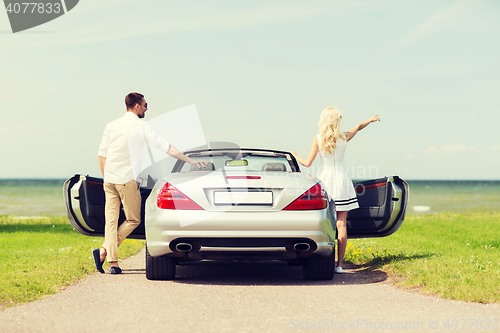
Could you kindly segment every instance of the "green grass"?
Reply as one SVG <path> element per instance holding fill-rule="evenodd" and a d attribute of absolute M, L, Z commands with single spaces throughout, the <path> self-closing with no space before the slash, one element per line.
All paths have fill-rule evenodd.
<path fill-rule="evenodd" d="M 396 285 L 419 290 L 424 293 L 435 294 L 443 298 L 484 303 L 500 302 L 500 213 L 487 213 L 457 214 L 448 213 L 420 216 L 407 216 L 401 228 L 394 234 L 386 238 L 349 240 L 345 260 L 372 269 L 381 268 L 395 278 Z"/>
<path fill-rule="evenodd" d="M 21 219 L 9 216 L 0 216 L 0 309 L 26 302 L 32 301 L 57 292 L 74 283 L 87 275 L 96 271 L 91 256 L 91 248 L 98 248 L 102 245 L 103 239 L 84 236 L 73 230 L 66 217 L 52 217 Z M 120 259 L 135 254 L 144 247 L 145 242 L 126 239 L 119 249 Z"/>

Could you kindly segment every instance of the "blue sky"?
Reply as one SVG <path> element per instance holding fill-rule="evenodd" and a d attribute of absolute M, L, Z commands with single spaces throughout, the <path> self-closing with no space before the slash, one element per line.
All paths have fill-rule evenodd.
<path fill-rule="evenodd" d="M 346 130 L 377 113 L 383 121 L 371 125 L 350 142 L 345 160 L 351 177 L 358 179 L 397 175 L 407 179 L 500 179 L 500 136 L 496 128 L 500 122 L 498 90 L 500 86 L 500 2 L 491 0 L 415 1 L 388 0 L 350 1 L 254 0 L 250 1 L 84 0 L 62 17 L 33 29 L 13 34 L 5 11 L 0 11 L 0 93 L 2 120 L 0 124 L 0 178 L 66 178 L 76 173 L 98 176 L 97 151 L 105 124 L 124 114 L 124 96 L 133 90 L 145 94 L 149 107 L 146 120 L 194 103 L 207 141 L 230 141 L 244 147 L 294 150 L 306 157 L 316 132 L 320 113 L 326 106 L 337 106 L 343 113 L 342 127 Z M 176 145 L 176 137 L 167 137 L 169 141 Z M 316 163 L 307 172 L 315 174 Z"/>

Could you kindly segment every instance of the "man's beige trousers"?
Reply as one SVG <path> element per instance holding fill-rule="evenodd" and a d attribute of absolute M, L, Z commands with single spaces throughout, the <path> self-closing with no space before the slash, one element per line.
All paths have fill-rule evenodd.
<path fill-rule="evenodd" d="M 105 206 L 105 241 L 103 246 L 107 252 L 107 262 L 118 262 L 118 247 L 129 234 L 140 224 L 141 212 L 141 198 L 137 182 L 134 179 L 124 184 L 115 184 L 104 182 L 104 188 L 106 201 Z M 118 223 L 121 203 L 123 207 L 126 219 L 118 229 Z"/>

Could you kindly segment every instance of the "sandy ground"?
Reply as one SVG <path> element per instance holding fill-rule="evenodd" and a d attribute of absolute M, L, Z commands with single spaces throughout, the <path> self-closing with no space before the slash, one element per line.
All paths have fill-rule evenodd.
<path fill-rule="evenodd" d="M 237 262 L 223 263 L 201 262 L 178 267 L 177 281 L 148 281 L 145 276 L 144 250 L 138 255 L 126 260 L 121 265 L 125 274 L 115 275 L 96 273 L 60 293 L 32 303 L 0 311 L 0 332 L 225 332 L 393 332 L 500 332 L 500 304 L 489 305 L 442 300 L 431 296 L 419 295 L 391 287 L 386 274 L 381 271 L 366 272 L 347 268 L 345 274 L 335 276 L 333 281 L 323 282 L 312 282 L 303 280 L 300 266 L 294 266 L 273 262 Z"/>

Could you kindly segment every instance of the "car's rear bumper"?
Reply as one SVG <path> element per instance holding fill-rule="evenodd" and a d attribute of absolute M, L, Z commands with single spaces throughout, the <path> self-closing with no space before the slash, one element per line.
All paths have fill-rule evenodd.
<path fill-rule="evenodd" d="M 335 229 L 326 216 L 326 210 L 309 211 L 253 212 L 245 213 L 241 212 L 179 211 L 154 208 L 146 214 L 146 236 L 149 253 L 153 256 L 168 255 L 192 259 L 229 259 L 265 259 L 269 260 L 290 259 L 319 255 L 325 257 L 329 256 L 334 249 Z M 178 251 L 178 244 L 187 247 L 191 246 L 191 251 Z"/>

